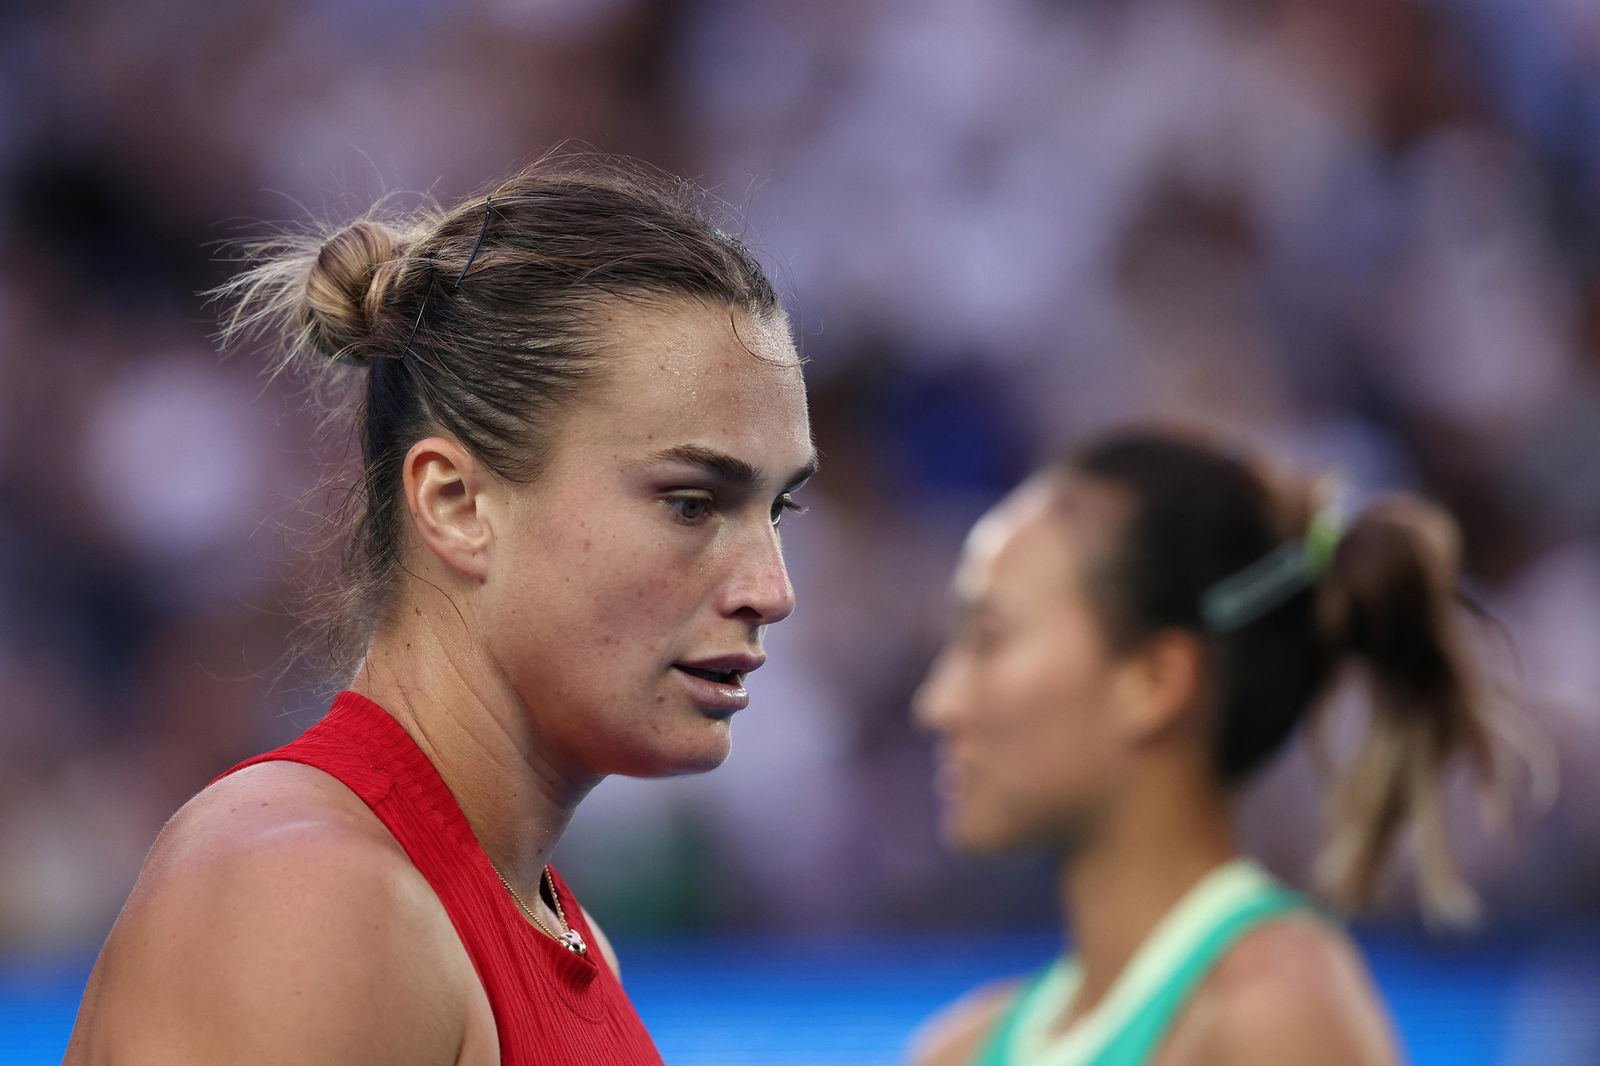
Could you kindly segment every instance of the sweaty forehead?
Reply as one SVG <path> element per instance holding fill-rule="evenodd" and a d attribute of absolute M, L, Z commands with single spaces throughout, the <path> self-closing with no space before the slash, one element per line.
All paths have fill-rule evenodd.
<path fill-rule="evenodd" d="M 599 322 L 605 372 L 592 400 L 591 429 L 615 440 L 632 439 L 658 447 L 679 443 L 678 437 L 710 438 L 764 449 L 778 445 L 809 452 L 809 427 L 803 378 L 799 361 L 780 314 L 757 320 L 725 306 L 689 300 L 654 300 L 635 303 L 616 303 Z"/>
<path fill-rule="evenodd" d="M 799 373 L 799 363 L 782 312 L 756 317 L 728 305 L 688 298 L 656 297 L 628 301 L 614 300 L 599 317 L 597 333 L 608 358 L 633 363 L 629 356 L 637 353 L 649 356 L 637 370 L 679 376 L 710 376 L 739 369 L 735 356 L 770 369 L 784 369 Z"/>

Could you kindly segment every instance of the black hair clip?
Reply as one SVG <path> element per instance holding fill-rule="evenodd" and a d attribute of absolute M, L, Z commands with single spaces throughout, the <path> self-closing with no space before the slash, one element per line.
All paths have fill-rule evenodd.
<path fill-rule="evenodd" d="M 423 318 L 433 286 L 431 271 L 428 282 L 416 317 L 409 332 L 399 357 L 402 359 L 406 356 L 411 355 L 411 346 Z"/>
<path fill-rule="evenodd" d="M 483 218 L 479 231 L 465 263 L 453 283 L 453 289 L 459 290 L 461 285 L 477 256 L 481 248 L 489 227 L 493 196 L 485 197 Z"/>
<path fill-rule="evenodd" d="M 489 225 L 493 196 L 485 197 L 483 219 L 478 233 L 465 263 L 454 280 L 452 287 L 453 291 L 459 291 L 461 285 L 477 256 L 485 239 Z M 401 358 L 411 354 L 411 347 L 426 311 L 433 287 L 433 276 L 430 270 L 428 283 L 417 314 L 400 354 Z"/>

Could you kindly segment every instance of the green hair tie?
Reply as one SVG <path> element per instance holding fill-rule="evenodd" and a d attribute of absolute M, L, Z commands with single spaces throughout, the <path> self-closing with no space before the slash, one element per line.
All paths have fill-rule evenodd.
<path fill-rule="evenodd" d="M 1217 633 L 1234 631 L 1263 617 L 1302 591 L 1313 586 L 1330 571 L 1344 528 L 1331 507 L 1316 515 L 1301 538 L 1283 543 L 1263 558 L 1209 587 L 1201 597 L 1201 615 L 1207 629 Z"/>
<path fill-rule="evenodd" d="M 1344 532 L 1342 522 L 1330 507 L 1317 513 L 1312 520 L 1302 541 L 1307 569 L 1313 581 L 1319 581 L 1327 575 L 1331 569 Z"/>

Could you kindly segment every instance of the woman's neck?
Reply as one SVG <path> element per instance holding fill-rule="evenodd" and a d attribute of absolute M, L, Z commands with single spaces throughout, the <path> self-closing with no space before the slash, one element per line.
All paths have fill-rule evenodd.
<path fill-rule="evenodd" d="M 1157 924 L 1203 876 L 1237 855 L 1230 801 L 1202 775 L 1167 766 L 1158 773 L 1154 767 L 1139 776 L 1092 842 L 1062 861 L 1060 886 L 1064 912 L 1084 978 L 1067 1017 L 1060 1020 L 1063 1027 L 1097 1006 Z"/>
<path fill-rule="evenodd" d="M 537 899 L 542 871 L 577 806 L 599 778 L 577 778 L 553 763 L 532 732 L 530 717 L 517 695 L 494 678 L 474 654 L 441 639 L 438 627 L 399 624 L 377 635 L 349 687 L 387 710 L 426 755 L 451 792 L 491 862 L 525 899 Z"/>

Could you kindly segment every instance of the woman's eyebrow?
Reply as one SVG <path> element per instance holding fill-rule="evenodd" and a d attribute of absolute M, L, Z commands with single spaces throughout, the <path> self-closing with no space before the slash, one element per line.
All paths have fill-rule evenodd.
<path fill-rule="evenodd" d="M 653 453 L 648 460 L 652 462 L 677 462 L 699 467 L 735 487 L 749 489 L 760 483 L 763 478 L 761 470 L 743 459 L 718 450 L 698 445 L 680 445 Z M 806 465 L 796 472 L 788 481 L 786 487 L 791 488 L 810 478 L 817 471 L 818 461 L 814 455 Z"/>

